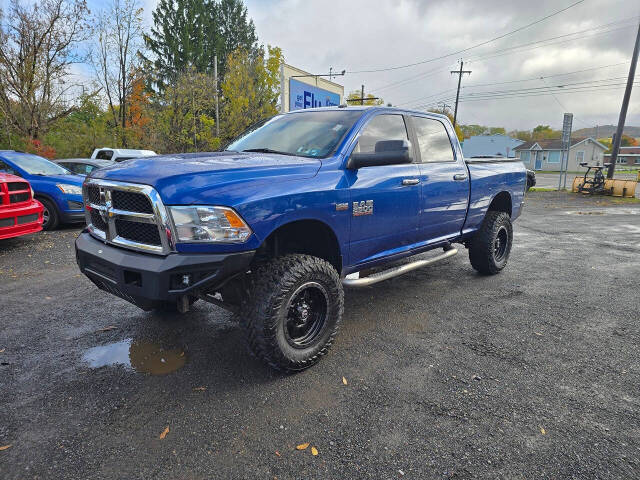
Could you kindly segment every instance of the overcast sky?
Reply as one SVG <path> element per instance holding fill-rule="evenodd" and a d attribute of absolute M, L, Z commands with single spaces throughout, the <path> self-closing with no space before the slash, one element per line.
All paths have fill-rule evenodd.
<path fill-rule="evenodd" d="M 374 93 L 393 105 L 428 108 L 440 99 L 453 106 L 457 77 L 448 72 L 464 59 L 464 68 L 473 72 L 463 77 L 461 97 L 479 93 L 532 88 L 531 92 L 538 93 L 546 86 L 561 85 L 570 88 L 585 88 L 593 91 L 530 97 L 485 99 L 460 102 L 459 118 L 462 123 L 477 123 L 514 129 L 530 129 L 539 124 L 550 124 L 559 129 L 564 111 L 575 113 L 574 129 L 601 124 L 613 124 L 617 121 L 640 14 L 640 0 L 585 0 L 579 4 L 542 22 L 484 46 L 439 60 L 391 71 L 370 73 L 350 73 L 335 80 L 345 86 L 345 92 L 365 86 L 366 91 Z M 524 26 L 572 4 L 576 0 L 247 0 L 249 14 L 255 23 L 260 42 L 281 47 L 288 63 L 313 73 L 328 73 L 330 67 L 337 71 L 353 72 L 398 66 L 424 61 L 466 48 Z M 640 84 L 632 96 L 626 125 L 640 125 Z M 575 32 L 580 33 L 519 48 L 514 47 Z M 144 0 L 147 20 L 157 0 Z M 562 76 L 556 75 L 586 69 L 593 70 Z M 479 87 L 473 85 L 513 82 Z M 600 91 L 594 91 L 595 84 L 603 86 Z M 602 80 L 597 83 L 578 83 Z M 524 82 L 512 81 L 534 79 Z"/>

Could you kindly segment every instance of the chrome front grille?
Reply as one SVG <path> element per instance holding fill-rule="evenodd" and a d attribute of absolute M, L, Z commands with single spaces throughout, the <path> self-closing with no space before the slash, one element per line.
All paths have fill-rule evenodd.
<path fill-rule="evenodd" d="M 89 231 L 93 236 L 111 244 L 135 250 L 158 254 L 167 254 L 174 250 L 172 227 L 167 211 L 157 192 L 151 186 L 95 179 L 88 179 L 83 186 L 83 198 L 85 203 L 86 219 Z"/>

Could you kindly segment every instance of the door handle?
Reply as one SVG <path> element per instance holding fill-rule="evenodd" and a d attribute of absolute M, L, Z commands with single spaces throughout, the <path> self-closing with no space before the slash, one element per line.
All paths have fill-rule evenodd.
<path fill-rule="evenodd" d="M 453 177 L 454 180 L 457 181 L 463 181 L 467 179 L 467 175 L 465 174 L 455 174 Z"/>
<path fill-rule="evenodd" d="M 408 186 L 415 185 L 419 184 L 420 180 L 418 179 L 403 179 L 402 181 L 402 185 L 404 186 Z"/>

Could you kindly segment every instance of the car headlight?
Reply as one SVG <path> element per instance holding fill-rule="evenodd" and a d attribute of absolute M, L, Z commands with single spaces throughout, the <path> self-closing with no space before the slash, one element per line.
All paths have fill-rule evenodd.
<path fill-rule="evenodd" d="M 82 195 L 82 188 L 79 186 L 67 184 L 56 184 L 57 187 L 65 194 Z"/>
<path fill-rule="evenodd" d="M 233 209 L 225 207 L 197 206 L 168 206 L 176 231 L 178 242 L 207 242 L 230 243 L 243 243 L 249 238 L 252 232 L 250 228 L 244 221 Z"/>

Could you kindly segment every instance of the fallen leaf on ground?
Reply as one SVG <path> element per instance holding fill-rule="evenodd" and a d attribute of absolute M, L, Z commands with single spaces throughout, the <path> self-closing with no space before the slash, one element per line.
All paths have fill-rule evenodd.
<path fill-rule="evenodd" d="M 542 427 L 540 427 L 541 434 L 544 435 L 546 434 L 546 430 Z"/>
<path fill-rule="evenodd" d="M 349 384 L 348 383 L 347 380 L 343 375 L 342 379 L 342 383 L 345 385 Z"/>
<path fill-rule="evenodd" d="M 199 387 L 195 387 L 194 386 L 193 391 L 204 391 L 206 390 L 206 386 L 200 386 Z"/>
<path fill-rule="evenodd" d="M 105 332 L 119 328 L 116 326 L 111 325 L 113 326 L 107 326 L 96 331 L 99 332 Z"/>
<path fill-rule="evenodd" d="M 179 357 L 183 357 L 185 354 L 184 350 L 183 352 L 180 353 Z"/>
<path fill-rule="evenodd" d="M 282 454 L 278 453 L 280 452 L 276 450 L 275 453 L 279 458 L 281 455 Z"/>
<path fill-rule="evenodd" d="M 161 433 L 159 437 L 160 439 L 164 439 L 169 432 L 170 430 L 168 426 L 167 426 L 162 433 Z"/>
<path fill-rule="evenodd" d="M 538 332 L 534 332 L 535 335 L 539 336 L 543 336 L 543 334 Z"/>
<path fill-rule="evenodd" d="M 9 444 L 8 445 L 0 446 L 0 451 L 2 451 L 7 449 L 11 447 L 13 445 Z"/>
<path fill-rule="evenodd" d="M 0 353 L 3 353 L 5 350 L 5 348 L 4 348 L 0 350 Z"/>
<path fill-rule="evenodd" d="M 306 443 L 300 444 L 296 446 L 296 449 L 299 450 L 305 450 L 311 444 L 308 442 Z"/>
<path fill-rule="evenodd" d="M 311 452 L 313 456 L 317 456 L 319 452 L 318 451 L 316 447 L 315 446 L 311 448 Z"/>

